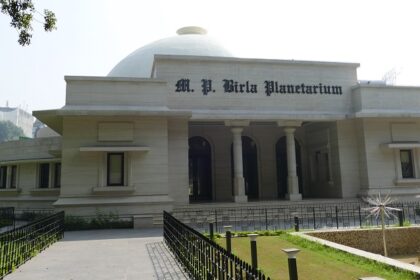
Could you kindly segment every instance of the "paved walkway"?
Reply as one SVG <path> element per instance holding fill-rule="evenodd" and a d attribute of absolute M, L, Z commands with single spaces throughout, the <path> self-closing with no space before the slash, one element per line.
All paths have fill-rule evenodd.
<path fill-rule="evenodd" d="M 102 230 L 66 232 L 63 240 L 54 244 L 20 267 L 14 272 L 5 278 L 5 280 L 32 280 L 36 279 L 49 280 L 145 280 L 151 279 L 166 280 L 179 280 L 188 279 L 164 244 L 162 236 L 162 229 L 144 229 L 140 230 L 128 229 L 121 230 Z"/>

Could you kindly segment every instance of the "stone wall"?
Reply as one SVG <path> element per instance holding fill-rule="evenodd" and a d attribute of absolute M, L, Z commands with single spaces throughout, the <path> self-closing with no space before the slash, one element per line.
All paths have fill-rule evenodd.
<path fill-rule="evenodd" d="M 378 254 L 383 254 L 382 235 L 382 231 L 379 229 L 362 229 L 358 230 L 334 231 L 329 231 L 306 233 L 309 235 L 319 238 L 351 247 Z M 387 228 L 386 231 L 387 247 L 389 255 L 415 254 L 420 252 L 420 227 L 405 227 L 401 228 Z"/>

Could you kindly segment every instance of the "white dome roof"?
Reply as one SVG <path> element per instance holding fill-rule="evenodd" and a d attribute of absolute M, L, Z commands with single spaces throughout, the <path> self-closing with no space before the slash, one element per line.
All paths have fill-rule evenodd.
<path fill-rule="evenodd" d="M 171 37 L 159 40 L 142 47 L 133 52 L 118 63 L 107 76 L 116 77 L 143 77 L 147 78 L 151 76 L 152 67 L 155 54 L 170 55 L 184 55 L 207 56 L 211 56 L 232 57 L 231 53 L 228 51 L 215 41 L 206 35 L 206 30 L 200 27 L 191 26 L 182 28 L 177 31 L 178 36 Z"/>

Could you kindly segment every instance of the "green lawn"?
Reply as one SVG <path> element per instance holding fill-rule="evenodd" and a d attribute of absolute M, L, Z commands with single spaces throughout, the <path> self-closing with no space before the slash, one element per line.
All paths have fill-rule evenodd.
<path fill-rule="evenodd" d="M 320 280 L 325 280 L 329 279 L 336 280 L 354 280 L 360 277 L 374 276 L 378 276 L 388 280 L 396 279 L 394 280 L 416 279 L 413 274 L 406 272 L 396 271 L 387 266 L 342 252 L 308 241 L 298 237 L 287 234 L 282 234 L 279 236 L 262 236 L 258 237 L 257 241 L 258 261 L 259 267 L 265 274 L 273 279 L 283 279 L 288 280 L 287 255 L 280 250 L 283 248 L 297 248 L 302 250 L 297 257 L 298 274 L 299 279 Z M 246 237 L 232 238 L 232 252 L 250 264 L 250 247 L 249 238 Z M 215 241 L 225 247 L 225 238 L 220 238 Z"/>

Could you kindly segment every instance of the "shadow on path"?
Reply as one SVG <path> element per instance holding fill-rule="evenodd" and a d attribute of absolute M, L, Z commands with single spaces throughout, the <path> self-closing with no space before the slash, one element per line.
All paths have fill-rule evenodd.
<path fill-rule="evenodd" d="M 64 237 L 61 241 L 65 242 L 68 241 L 92 241 L 96 240 L 119 239 L 142 238 L 161 237 L 163 232 L 162 228 L 152 228 L 150 229 L 108 229 L 96 230 L 74 231 L 65 231 Z"/>

